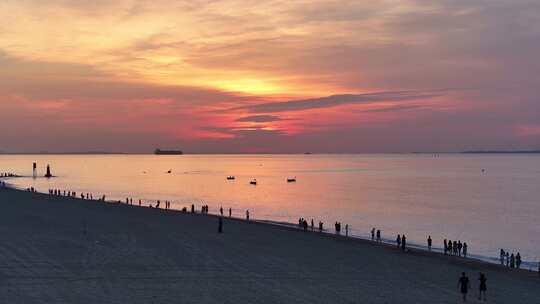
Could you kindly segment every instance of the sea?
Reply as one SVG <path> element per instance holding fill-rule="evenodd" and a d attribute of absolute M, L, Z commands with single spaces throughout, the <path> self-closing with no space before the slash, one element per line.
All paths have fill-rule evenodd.
<path fill-rule="evenodd" d="M 5 180 L 10 186 L 25 189 L 31 186 L 43 193 L 52 188 L 93 194 L 94 198 L 106 195 L 107 200 L 122 200 L 131 197 L 136 205 L 141 198 L 144 206 L 167 200 L 172 201 L 172 208 L 209 205 L 210 213 L 218 213 L 220 207 L 231 208 L 234 217 L 243 217 L 248 209 L 251 218 L 276 223 L 298 223 L 299 218 L 313 219 L 316 226 L 321 220 L 329 233 L 333 233 L 335 221 L 342 224 L 342 235 L 347 224 L 350 237 L 370 238 L 371 228 L 380 229 L 384 240 L 392 244 L 398 234 L 405 234 L 411 246 L 426 250 L 426 239 L 431 235 L 435 250 L 441 250 L 443 239 L 460 240 L 467 243 L 470 257 L 498 264 L 500 249 L 523 255 L 524 268 L 537 269 L 540 256 L 540 154 L 312 154 L 308 155 L 0 155 L 0 172 L 10 172 L 23 176 Z M 47 164 L 55 178 L 43 178 Z M 37 171 L 34 179 L 32 165 L 37 162 Z M 227 176 L 234 176 L 235 180 L 228 180 Z M 287 182 L 294 177 L 296 182 Z M 256 186 L 249 183 L 256 180 Z"/>

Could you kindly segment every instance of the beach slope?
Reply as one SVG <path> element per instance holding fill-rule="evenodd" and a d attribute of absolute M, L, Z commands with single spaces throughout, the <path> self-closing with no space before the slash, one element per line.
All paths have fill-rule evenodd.
<path fill-rule="evenodd" d="M 488 299 L 490 303 L 540 303 L 540 281 L 537 274 L 526 271 L 510 271 L 499 266 L 424 252 L 403 253 L 391 246 L 377 245 L 367 241 L 336 237 L 265 224 L 224 219 L 224 234 L 217 234 L 217 217 L 58 197 L 9 189 L 0 189 L 0 302 L 5 303 L 300 303 L 458 303 L 460 299 L 456 281 L 463 270 L 472 280 L 470 302 L 477 303 L 478 272 L 486 273 L 488 280 Z"/>

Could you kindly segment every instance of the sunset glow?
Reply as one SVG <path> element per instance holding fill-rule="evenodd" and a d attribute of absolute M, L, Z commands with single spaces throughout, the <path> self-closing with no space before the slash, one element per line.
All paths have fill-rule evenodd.
<path fill-rule="evenodd" d="M 41 141 L 28 142 L 17 136 L 6 136 L 0 144 L 0 150 L 19 152 L 40 151 L 106 151 L 149 152 L 157 146 L 179 148 L 193 152 L 243 152 L 255 150 L 269 152 L 359 152 L 450 151 L 476 149 L 538 148 L 540 144 L 538 88 L 540 20 L 530 6 L 538 7 L 539 3 L 520 1 L 463 2 L 439 1 L 427 3 L 416 1 L 169 1 L 54 1 L 9 0 L 0 3 L 0 128 L 17 130 L 23 139 L 37 128 L 51 130 Z M 428 143 L 434 137 L 442 140 Z"/>

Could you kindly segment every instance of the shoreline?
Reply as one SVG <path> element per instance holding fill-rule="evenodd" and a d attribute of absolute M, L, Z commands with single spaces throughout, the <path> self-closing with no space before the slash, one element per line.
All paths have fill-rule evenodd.
<path fill-rule="evenodd" d="M 424 245 L 409 241 L 407 245 L 408 250 L 421 251 L 431 254 L 438 254 L 443 256 L 454 257 L 460 259 L 465 259 L 498 266 L 502 268 L 510 268 L 500 264 L 499 258 L 494 256 L 485 256 L 476 254 L 469 252 L 466 258 L 450 254 L 444 254 L 444 248 L 433 246 L 431 251 Z M 358 235 L 350 234 L 346 237 L 343 233 L 339 234 L 328 228 L 323 229 L 322 233 L 315 227 L 315 231 L 311 231 L 308 227 L 308 232 L 316 233 L 333 236 L 353 239 L 371 242 L 392 247 L 396 247 L 395 240 L 389 239 L 383 237 L 380 243 L 373 240 L 367 235 Z M 253 222 L 297 230 L 302 230 L 297 224 L 290 222 L 286 222 L 269 219 L 258 219 L 254 218 L 250 220 Z M 520 269 L 530 272 L 539 272 L 538 266 L 538 262 L 524 260 Z M 127 206 L 144 208 L 149 209 L 148 204 L 150 202 L 157 201 L 157 199 L 152 199 L 145 202 L 147 205 L 138 206 L 137 204 L 130 205 L 120 200 L 107 200 L 106 198 L 105 202 L 111 204 L 118 204 Z M 18 187 L 12 184 L 6 183 L 6 187 L 14 190 L 26 192 L 24 188 Z M 78 197 L 65 197 L 69 198 L 100 203 L 103 201 L 96 199 L 82 199 Z M 0 178 L 0 181 L 16 178 L 29 178 L 29 176 L 18 176 Z M 184 213 L 179 209 L 169 209 L 159 208 L 165 211 Z M 195 214 L 205 215 L 220 216 L 216 213 L 211 213 L 201 214 L 199 209 Z M 230 218 L 224 215 L 224 218 L 233 219 L 244 221 L 244 217 L 234 217 Z M 48 193 L 35 191 L 37 193 L 48 196 Z M 63 196 L 51 196 L 62 198 Z M 189 209 L 186 213 L 191 213 Z"/>
<path fill-rule="evenodd" d="M 170 303 L 173 298 L 185 303 L 287 303 L 301 300 L 318 303 L 456 303 L 460 297 L 455 285 L 461 272 L 466 272 L 472 280 L 471 299 L 474 304 L 477 272 L 486 273 L 488 280 L 488 297 L 491 303 L 533 303 L 540 297 L 538 273 L 525 270 L 512 270 L 494 264 L 414 249 L 404 253 L 392 245 L 327 233 L 305 232 L 292 225 L 279 225 L 261 221 L 224 217 L 224 234 L 217 231 L 218 215 L 168 210 L 50 195 L 3 187 L 0 192 L 0 295 L 8 303 L 40 303 L 61 302 L 94 303 L 99 302 Z"/>
<path fill-rule="evenodd" d="M 342 239 L 363 244 L 368 244 L 392 249 L 396 251 L 396 246 L 395 241 L 386 238 L 382 238 L 380 242 L 367 237 L 352 235 L 345 236 L 344 234 L 334 232 L 330 229 L 324 227 L 323 231 L 319 231 L 316 227 L 312 231 L 310 227 L 306 232 L 295 223 L 263 219 L 251 218 L 249 221 L 242 217 L 230 217 L 213 213 L 201 213 L 200 210 L 193 213 L 189 210 L 185 211 L 178 209 L 152 208 L 148 206 L 135 204 L 130 205 L 122 201 L 115 200 L 83 199 L 79 197 L 57 196 L 42 192 L 30 192 L 24 189 L 15 187 L 14 185 L 6 183 L 5 189 L 15 191 L 36 194 L 47 199 L 62 198 L 78 201 L 124 207 L 146 209 L 175 214 L 189 214 L 195 216 L 206 216 L 214 218 L 221 217 L 228 220 L 268 226 L 289 231 L 317 234 L 323 237 Z M 489 265 L 501 269 L 505 269 L 509 271 L 514 271 L 532 273 L 538 273 L 539 269 L 521 267 L 520 269 L 514 268 L 512 269 L 499 263 L 497 258 L 493 257 L 487 257 L 470 254 L 466 257 L 449 254 L 444 254 L 443 248 L 434 247 L 431 251 L 425 246 L 419 245 L 415 243 L 407 242 L 407 252 L 420 255 L 436 256 L 462 262 L 483 265 Z M 535 262 L 523 261 L 522 265 L 529 265 Z M 23 177 L 17 176 L 12 178 Z"/>

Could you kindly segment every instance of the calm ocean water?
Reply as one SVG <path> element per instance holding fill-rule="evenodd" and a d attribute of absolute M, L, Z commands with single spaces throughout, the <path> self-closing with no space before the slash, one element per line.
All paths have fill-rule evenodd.
<path fill-rule="evenodd" d="M 209 204 L 211 213 L 216 213 L 220 206 L 233 208 L 234 215 L 241 217 L 248 208 L 253 218 L 297 223 L 299 217 L 325 222 L 325 227 L 333 229 L 333 222 L 338 221 L 349 225 L 351 234 L 361 237 L 367 237 L 372 226 L 382 230 L 383 237 L 393 241 L 397 233 L 405 233 L 409 241 L 423 246 L 429 233 L 433 237 L 435 247 L 440 247 L 443 238 L 466 241 L 472 254 L 484 259 L 497 258 L 500 248 L 521 253 L 526 261 L 539 261 L 540 255 L 540 155 L 479 155 L 444 154 L 437 158 L 430 155 L 194 155 L 172 156 L 137 155 L 0 155 L 0 172 L 8 171 L 27 176 L 7 181 L 18 187 L 34 187 L 43 192 L 51 188 L 69 189 L 79 192 L 92 192 L 94 196 L 106 194 L 108 199 L 124 199 L 128 196 L 146 201 L 171 200 L 175 209 L 193 204 Z M 56 179 L 31 178 L 33 161 L 38 163 L 39 176 L 43 176 L 46 164 L 50 164 Z M 287 183 L 287 177 L 297 177 L 297 183 Z M 235 175 L 236 181 L 226 181 L 227 175 Z M 252 187 L 248 181 L 257 178 L 258 184 Z"/>

